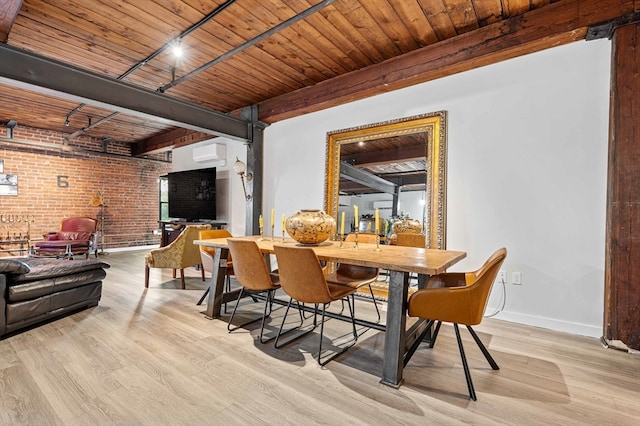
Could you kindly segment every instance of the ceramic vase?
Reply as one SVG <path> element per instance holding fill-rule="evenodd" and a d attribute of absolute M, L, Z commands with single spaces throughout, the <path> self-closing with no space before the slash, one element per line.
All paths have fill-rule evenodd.
<path fill-rule="evenodd" d="M 290 237 L 301 244 L 310 245 L 317 245 L 329 239 L 336 231 L 336 222 L 334 218 L 321 210 L 314 210 L 309 209 L 305 210 L 300 210 L 286 219 L 285 228 Z"/>

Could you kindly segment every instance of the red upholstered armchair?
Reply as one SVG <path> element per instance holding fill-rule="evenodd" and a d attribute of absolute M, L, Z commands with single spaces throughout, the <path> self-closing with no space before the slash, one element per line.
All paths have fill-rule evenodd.
<path fill-rule="evenodd" d="M 95 249 L 95 245 L 97 233 L 98 220 L 90 217 L 73 217 L 62 219 L 59 231 L 51 232 L 43 236 L 45 241 L 35 242 L 35 253 L 38 255 L 49 255 L 74 257 L 72 255 L 84 254 L 87 259 L 92 248 Z"/>

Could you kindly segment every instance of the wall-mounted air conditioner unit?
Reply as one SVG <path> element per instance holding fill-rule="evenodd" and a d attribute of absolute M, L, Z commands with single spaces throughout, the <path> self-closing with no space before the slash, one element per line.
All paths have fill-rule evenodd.
<path fill-rule="evenodd" d="M 226 161 L 227 148 L 226 145 L 214 143 L 209 145 L 194 147 L 192 153 L 194 161 L 200 163 L 211 162 L 215 161 L 217 162 Z"/>
<path fill-rule="evenodd" d="M 373 204 L 373 208 L 376 209 L 392 209 L 392 204 L 394 203 L 390 200 L 385 200 L 383 201 L 374 201 Z"/>

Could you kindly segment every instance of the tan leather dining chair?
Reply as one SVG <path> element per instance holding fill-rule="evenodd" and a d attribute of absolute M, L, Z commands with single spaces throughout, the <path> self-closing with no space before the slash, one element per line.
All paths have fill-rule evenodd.
<path fill-rule="evenodd" d="M 154 249 L 145 255 L 145 288 L 149 288 L 149 268 L 169 268 L 173 269 L 173 277 L 176 278 L 176 270 L 180 270 L 181 285 L 184 290 L 185 286 L 184 268 L 192 266 L 200 265 L 201 259 L 198 247 L 193 243 L 198 237 L 199 231 L 203 230 L 210 229 L 210 225 L 188 225 L 176 239 L 166 246 Z M 202 270 L 202 276 L 204 276 L 204 271 Z"/>
<path fill-rule="evenodd" d="M 315 329 L 317 325 L 317 313 L 318 305 L 322 305 L 322 314 L 320 324 L 320 332 L 317 362 L 323 366 L 356 343 L 358 337 L 356 329 L 353 302 L 353 295 L 356 289 L 348 286 L 333 284 L 326 281 L 321 264 L 311 248 L 274 245 L 277 260 L 281 287 L 290 297 L 274 347 L 279 348 L 307 334 Z M 322 360 L 322 344 L 324 336 L 324 325 L 326 308 L 331 302 L 340 300 L 343 298 L 347 298 L 351 319 L 354 341 L 342 348 L 337 352 Z M 313 327 L 284 343 L 279 343 L 280 337 L 284 334 L 283 329 L 290 308 L 294 300 L 299 303 L 316 305 L 313 317 Z M 300 328 L 304 321 L 302 315 L 300 325 L 295 328 Z M 351 300 L 347 297 L 351 296 Z"/>
<path fill-rule="evenodd" d="M 418 233 L 397 233 L 395 240 L 395 245 L 401 246 L 421 248 L 426 248 L 426 241 L 425 234 Z M 417 281 L 418 279 L 417 274 L 411 273 L 410 276 L 410 281 Z M 439 327 L 441 323 L 438 323 L 438 329 Z"/>
<path fill-rule="evenodd" d="M 329 283 L 347 286 L 357 290 L 367 285 L 377 314 L 377 321 L 379 322 L 381 317 L 377 302 L 371 284 L 377 280 L 379 272 L 378 268 L 340 263 L 335 271 L 324 276 Z M 358 243 L 373 244 L 377 243 L 375 234 L 358 234 Z M 351 233 L 345 237 L 345 242 L 350 244 L 355 242 L 355 234 Z"/>
<path fill-rule="evenodd" d="M 261 343 L 266 343 L 277 336 L 274 336 L 266 340 L 263 338 L 265 321 L 271 312 L 275 291 L 280 288 L 278 275 L 269 271 L 263 255 L 255 241 L 229 238 L 227 241 L 230 253 L 234 260 L 234 269 L 236 280 L 240 283 L 242 287 L 232 313 L 228 322 L 229 333 L 261 319 L 262 319 L 259 339 Z M 254 319 L 232 328 L 232 322 L 242 298 L 247 292 L 252 294 L 261 293 L 265 294 L 264 312 L 261 318 Z"/>
<path fill-rule="evenodd" d="M 424 248 L 426 247 L 426 241 L 425 234 L 407 233 L 398 233 L 396 236 L 396 245 L 401 246 L 413 247 Z"/>
<path fill-rule="evenodd" d="M 214 259 L 216 248 L 200 245 L 200 254 L 203 271 L 213 273 L 214 267 Z M 233 237 L 229 231 L 222 229 L 210 229 L 208 230 L 203 230 L 199 232 L 199 239 L 202 240 L 207 239 L 226 238 Z M 225 283 L 225 290 L 226 292 L 230 291 L 231 282 L 231 278 L 234 274 L 231 256 L 227 256 Z M 209 292 L 209 288 L 208 286 L 203 295 L 198 302 L 197 305 L 201 305 Z M 226 302 L 225 304 L 225 313 L 226 311 Z M 203 276 L 203 282 L 204 280 L 204 274 Z"/>
<path fill-rule="evenodd" d="M 481 323 L 491 289 L 500 268 L 506 257 L 507 251 L 504 247 L 495 252 L 478 270 L 470 272 L 446 273 L 432 276 L 427 282 L 427 288 L 418 291 L 411 295 L 408 304 L 409 316 L 418 317 L 429 320 L 424 334 L 429 331 L 435 321 L 441 321 L 453 323 L 470 396 L 471 400 L 477 400 L 458 327 L 459 323 L 465 325 L 492 368 L 497 371 L 499 367 L 471 326 Z M 408 350 L 404 360 L 405 366 L 422 340 L 421 338 Z"/>

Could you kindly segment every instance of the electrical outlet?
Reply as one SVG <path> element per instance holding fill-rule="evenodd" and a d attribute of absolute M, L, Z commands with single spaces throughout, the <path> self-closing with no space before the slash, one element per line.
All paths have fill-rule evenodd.
<path fill-rule="evenodd" d="M 503 270 L 500 270 L 498 274 L 498 282 L 507 284 L 507 271 Z"/>
<path fill-rule="evenodd" d="M 512 284 L 517 285 L 522 285 L 522 273 L 520 272 L 513 272 L 512 275 Z"/>

